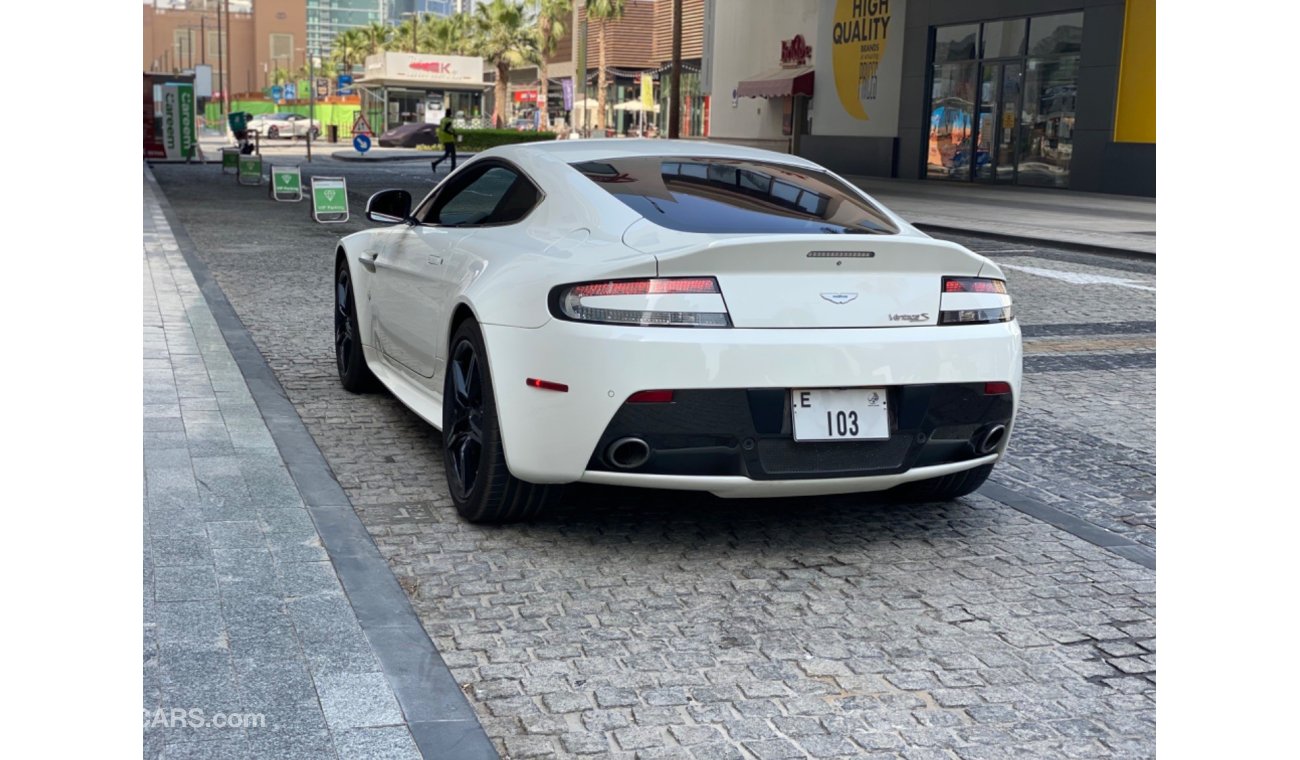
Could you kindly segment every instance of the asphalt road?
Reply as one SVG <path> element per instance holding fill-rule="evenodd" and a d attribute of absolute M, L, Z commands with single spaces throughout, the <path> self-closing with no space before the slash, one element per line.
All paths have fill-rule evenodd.
<path fill-rule="evenodd" d="M 958 239 L 1004 266 L 1025 336 L 1027 374 L 1012 447 L 984 492 L 951 504 L 900 508 L 857 497 L 737 501 L 661 492 L 583 488 L 546 518 L 529 525 L 485 529 L 460 522 L 446 496 L 437 433 L 386 394 L 354 397 L 338 387 L 331 348 L 332 262 L 336 238 L 364 227 L 363 199 L 380 188 L 403 187 L 419 196 L 434 186 L 427 162 L 357 165 L 318 159 L 303 175 L 347 177 L 354 217 L 340 226 L 313 223 L 306 204 L 273 203 L 263 188 L 240 187 L 216 166 L 158 166 L 154 172 L 186 231 L 282 384 L 503 756 L 724 757 L 1148 757 L 1155 753 L 1154 481 L 1155 263 L 988 239 Z"/>

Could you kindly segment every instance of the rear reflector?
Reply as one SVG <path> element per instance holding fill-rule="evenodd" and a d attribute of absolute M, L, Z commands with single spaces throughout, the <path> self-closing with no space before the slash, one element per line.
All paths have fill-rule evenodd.
<path fill-rule="evenodd" d="M 566 392 L 570 389 L 566 384 L 558 383 L 550 381 L 533 378 L 527 378 L 526 383 L 529 387 L 560 392 Z"/>
<path fill-rule="evenodd" d="M 993 382 L 986 382 L 984 389 L 984 395 L 1002 395 L 1011 393 L 1011 386 L 1006 382 L 997 381 Z"/>
<path fill-rule="evenodd" d="M 674 391 L 670 390 L 645 390 L 633 394 L 627 399 L 627 403 L 669 403 L 673 402 L 674 396 Z"/>
<path fill-rule="evenodd" d="M 940 325 L 963 324 L 987 324 L 1011 321 L 1012 311 L 1011 305 L 999 308 L 952 310 L 941 311 L 939 321 Z"/>

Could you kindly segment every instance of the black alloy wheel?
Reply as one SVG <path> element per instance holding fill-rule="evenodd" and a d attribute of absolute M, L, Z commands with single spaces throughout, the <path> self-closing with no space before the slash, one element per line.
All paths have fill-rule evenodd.
<path fill-rule="evenodd" d="M 450 391 L 444 402 L 448 407 L 445 417 L 451 423 L 444 428 L 445 445 L 448 453 L 449 483 L 459 501 L 467 501 L 478 479 L 483 448 L 483 397 L 478 355 L 472 343 L 463 338 L 455 347 L 448 367 Z"/>
<path fill-rule="evenodd" d="M 507 467 L 494 398 L 491 373 L 480 328 L 472 317 L 458 326 L 450 342 L 451 348 L 444 381 L 443 412 L 443 459 L 450 494 L 459 514 L 468 521 L 478 523 L 504 523 L 532 519 L 560 494 L 562 487 L 529 483 L 514 477 Z"/>
<path fill-rule="evenodd" d="M 378 382 L 365 361 L 356 314 L 355 296 L 349 270 L 346 263 L 341 263 L 336 274 L 336 291 L 334 317 L 334 337 L 337 367 L 341 383 L 345 389 L 354 393 L 363 393 L 373 390 L 378 386 Z"/>
<path fill-rule="evenodd" d="M 274 139 L 278 138 L 279 134 L 278 127 L 274 126 L 268 127 L 267 135 L 269 139 Z"/>

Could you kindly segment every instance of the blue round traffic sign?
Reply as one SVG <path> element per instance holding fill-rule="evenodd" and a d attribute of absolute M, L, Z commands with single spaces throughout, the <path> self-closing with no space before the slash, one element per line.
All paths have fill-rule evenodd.
<path fill-rule="evenodd" d="M 355 150 L 360 153 L 364 153 L 370 149 L 371 145 L 371 141 L 369 136 L 362 134 L 354 136 L 353 145 Z"/>

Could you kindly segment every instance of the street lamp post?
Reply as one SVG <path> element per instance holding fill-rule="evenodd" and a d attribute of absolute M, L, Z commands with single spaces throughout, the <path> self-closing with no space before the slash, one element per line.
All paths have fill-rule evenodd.
<path fill-rule="evenodd" d="M 315 92 L 316 87 L 315 76 L 315 69 L 319 64 L 318 57 L 311 55 L 308 48 L 295 48 L 304 52 L 308 69 L 309 111 L 309 121 L 306 136 L 307 151 L 306 155 L 308 163 L 312 161 L 312 135 L 314 120 Z"/>
<path fill-rule="evenodd" d="M 309 81 L 309 121 L 307 131 L 307 160 L 310 164 L 312 160 L 312 137 L 314 121 L 315 89 L 316 91 L 315 72 L 316 57 L 308 55 Z"/>

